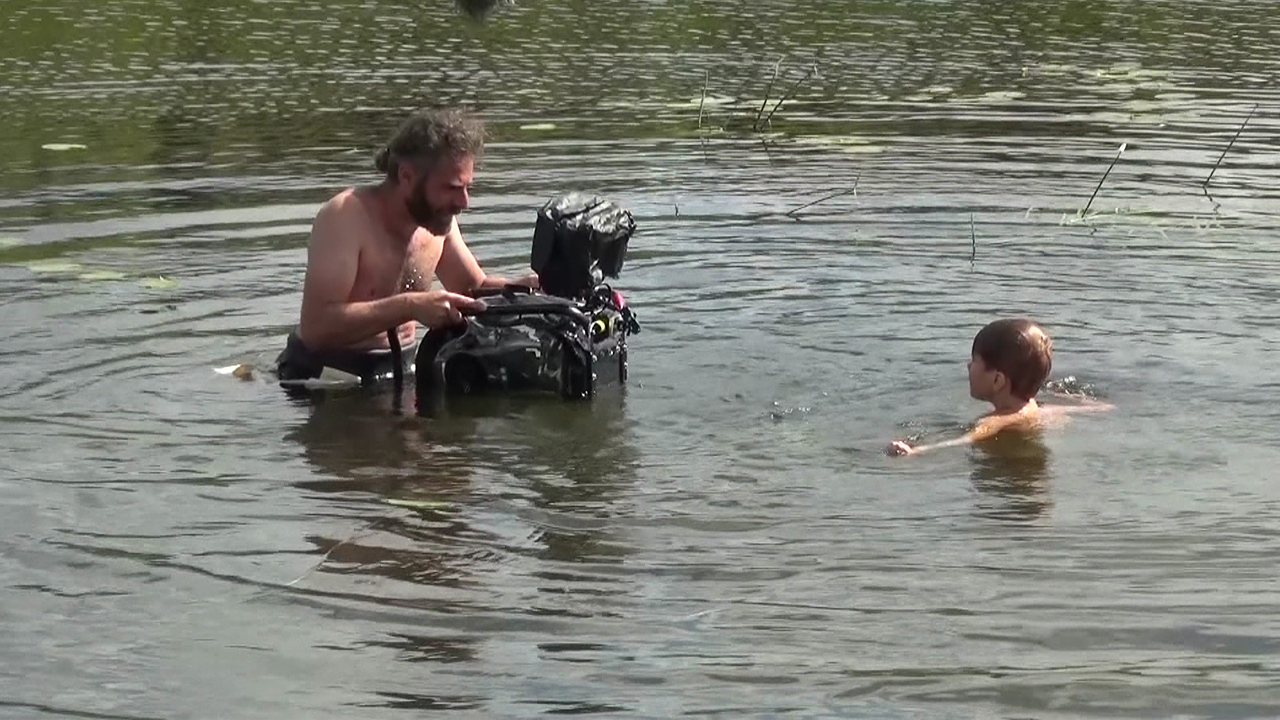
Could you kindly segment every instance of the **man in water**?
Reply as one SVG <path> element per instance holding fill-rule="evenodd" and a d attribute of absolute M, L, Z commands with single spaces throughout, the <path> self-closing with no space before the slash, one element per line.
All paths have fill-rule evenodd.
<path fill-rule="evenodd" d="M 317 213 L 310 236 L 300 322 L 277 361 L 280 380 L 314 379 L 327 366 L 365 378 L 389 370 L 387 330 L 397 328 L 401 346 L 413 346 L 418 323 L 433 328 L 462 323 L 462 313 L 482 310 L 485 304 L 467 294 L 512 284 L 537 287 L 537 275 L 531 273 L 517 281 L 486 274 L 464 242 L 456 218 L 468 207 L 475 160 L 482 153 L 484 128 L 480 120 L 457 109 L 416 113 L 406 120 L 376 158 L 375 167 L 386 176 L 378 185 L 347 188 L 327 201 Z M 441 280 L 442 289 L 430 289 L 433 276 Z"/>

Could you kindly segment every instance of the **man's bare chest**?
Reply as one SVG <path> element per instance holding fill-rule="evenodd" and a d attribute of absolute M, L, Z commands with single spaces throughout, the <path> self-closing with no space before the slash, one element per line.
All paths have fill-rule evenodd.
<path fill-rule="evenodd" d="M 360 299 L 371 300 L 383 298 L 405 291 L 424 291 L 430 289 L 435 268 L 441 253 L 441 242 L 431 242 L 437 239 L 428 237 L 420 239 L 416 238 L 406 247 L 397 248 L 389 244 L 376 245 L 362 249 L 353 295 Z"/>

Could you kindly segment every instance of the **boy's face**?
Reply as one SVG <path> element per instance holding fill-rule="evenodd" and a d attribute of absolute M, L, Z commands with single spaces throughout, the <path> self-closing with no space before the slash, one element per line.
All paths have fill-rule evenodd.
<path fill-rule="evenodd" d="M 971 397 L 984 401 L 992 401 L 1000 385 L 1004 380 L 1004 375 L 998 370 L 988 368 L 985 363 L 979 355 L 973 354 L 968 364 L 969 386 Z"/>

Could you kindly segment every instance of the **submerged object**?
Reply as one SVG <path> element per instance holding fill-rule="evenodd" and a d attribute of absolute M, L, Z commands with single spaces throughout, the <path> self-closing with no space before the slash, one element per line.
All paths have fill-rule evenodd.
<path fill-rule="evenodd" d="M 508 5 L 513 4 L 513 0 L 454 0 L 455 6 L 464 13 L 477 20 L 482 20 L 486 18 L 500 5 Z"/>

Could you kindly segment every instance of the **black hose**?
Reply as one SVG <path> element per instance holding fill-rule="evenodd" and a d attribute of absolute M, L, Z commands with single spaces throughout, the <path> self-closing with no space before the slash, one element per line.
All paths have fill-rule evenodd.
<path fill-rule="evenodd" d="M 390 348 L 393 365 L 393 374 L 394 390 L 397 400 L 403 391 L 404 375 L 402 356 L 402 349 L 398 337 L 398 328 L 392 328 L 387 330 L 387 336 Z"/>

